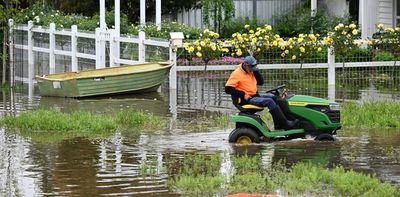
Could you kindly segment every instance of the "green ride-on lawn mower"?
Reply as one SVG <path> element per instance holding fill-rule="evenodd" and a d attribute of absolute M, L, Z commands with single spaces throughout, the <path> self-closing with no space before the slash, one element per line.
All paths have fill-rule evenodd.
<path fill-rule="evenodd" d="M 264 110 L 264 108 L 259 106 L 247 104 L 243 105 L 239 105 L 240 101 L 239 98 L 233 98 L 233 104 L 239 109 L 239 113 L 231 117 L 236 126 L 236 128 L 229 134 L 229 142 L 232 142 L 242 144 L 259 143 L 264 140 L 284 137 L 285 138 L 301 138 L 307 135 L 315 136 L 315 140 L 324 140 L 333 141 L 335 140 L 334 136 L 336 133 L 342 126 L 340 122 L 340 107 L 338 103 L 324 99 L 310 96 L 298 95 L 288 95 L 284 85 L 282 85 L 265 92 L 280 98 L 277 103 L 281 108 L 287 118 L 295 118 L 299 120 L 297 125 L 289 130 L 281 130 L 271 131 L 256 112 Z"/>

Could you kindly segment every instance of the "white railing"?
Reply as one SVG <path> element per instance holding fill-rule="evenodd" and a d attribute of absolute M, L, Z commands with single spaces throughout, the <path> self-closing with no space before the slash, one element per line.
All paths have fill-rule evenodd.
<path fill-rule="evenodd" d="M 169 49 L 169 53 L 176 53 L 176 50 L 172 50 L 175 46 L 170 45 L 170 41 L 166 41 L 147 39 L 144 32 L 139 32 L 139 38 L 120 37 L 113 29 L 109 30 L 97 28 L 94 33 L 86 32 L 79 32 L 76 25 L 71 26 L 71 30 L 57 30 L 55 24 L 51 23 L 49 28 L 43 28 L 39 26 L 34 26 L 32 21 L 29 21 L 27 25 L 15 25 L 12 19 L 9 20 L 10 32 L 10 43 L 13 47 L 9 48 L 27 50 L 28 54 L 28 79 L 22 81 L 28 81 L 29 87 L 33 92 L 34 76 L 34 52 L 39 52 L 49 54 L 49 68 L 48 73 L 51 74 L 55 73 L 56 67 L 55 55 L 59 55 L 66 56 L 71 58 L 71 72 L 78 71 L 78 58 L 93 60 L 95 60 L 95 69 L 106 67 L 106 42 L 109 41 L 109 67 L 113 67 L 122 64 L 136 64 L 145 63 L 146 46 L 152 46 L 161 47 Z M 138 44 L 138 60 L 124 59 L 120 57 L 120 43 L 131 43 Z M 91 54 L 80 52 L 78 52 L 78 38 L 85 38 L 95 40 L 95 54 Z M 62 50 L 56 49 L 56 35 L 69 36 L 71 41 L 71 50 Z M 49 44 L 49 48 L 34 46 L 33 33 L 41 33 L 48 34 Z M 27 45 L 14 43 L 13 34 L 14 30 L 26 31 L 28 36 L 27 38 L 28 42 Z M 176 73 L 176 59 L 168 59 L 174 64 L 170 74 L 170 80 L 176 80 Z M 15 75 L 15 69 L 14 62 L 11 61 L 10 77 L 12 85 L 14 83 Z M 176 89 L 176 83 L 170 83 L 170 89 Z M 14 50 L 10 50 L 10 57 L 14 56 Z M 170 58 L 176 58 L 176 54 L 169 54 Z"/>

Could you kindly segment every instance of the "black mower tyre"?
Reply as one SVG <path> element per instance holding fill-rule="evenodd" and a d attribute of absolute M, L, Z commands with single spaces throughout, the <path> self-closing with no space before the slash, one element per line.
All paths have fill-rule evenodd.
<path fill-rule="evenodd" d="M 320 141 L 336 141 L 336 139 L 333 135 L 326 133 L 322 133 L 324 134 L 321 134 L 316 137 L 315 136 L 315 140 Z"/>
<path fill-rule="evenodd" d="M 229 142 L 232 143 L 238 143 L 243 142 L 250 141 L 250 143 L 243 143 L 241 144 L 259 143 L 260 143 L 260 136 L 257 132 L 250 128 L 243 127 L 241 128 L 237 128 L 233 130 L 229 136 Z"/>

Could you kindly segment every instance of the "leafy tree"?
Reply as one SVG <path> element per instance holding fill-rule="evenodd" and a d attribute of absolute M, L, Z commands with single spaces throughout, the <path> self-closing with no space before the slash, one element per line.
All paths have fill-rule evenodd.
<path fill-rule="evenodd" d="M 220 33 L 224 26 L 228 21 L 234 17 L 235 8 L 232 0 L 202 0 L 201 3 L 202 4 L 203 20 L 204 24 L 205 24 L 210 27 L 210 22 L 213 22 L 212 29 Z"/>

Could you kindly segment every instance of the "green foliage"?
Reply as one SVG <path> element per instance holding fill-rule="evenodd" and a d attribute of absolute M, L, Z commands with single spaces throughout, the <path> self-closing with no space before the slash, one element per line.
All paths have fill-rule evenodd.
<path fill-rule="evenodd" d="M 221 32 L 220 33 L 221 38 L 223 39 L 227 38 L 231 38 L 232 34 L 237 33 L 245 33 L 243 32 L 247 30 L 243 28 L 247 23 L 248 26 L 249 24 L 251 29 L 257 29 L 255 28 L 260 27 L 265 23 L 263 23 L 257 19 L 251 18 L 253 19 L 242 18 L 244 17 L 240 17 L 238 18 L 230 19 L 230 20 L 225 22 Z"/>
<path fill-rule="evenodd" d="M 234 17 L 235 10 L 233 2 L 233 0 L 201 0 L 202 7 L 203 21 L 206 25 L 221 34 L 221 30 L 224 29 L 225 23 L 230 20 Z M 210 24 L 211 20 L 213 22 L 212 26 Z"/>
<path fill-rule="evenodd" d="M 400 117 L 400 103 L 392 102 L 368 102 L 363 104 L 351 103 L 343 103 L 341 111 L 342 122 L 344 126 L 357 127 L 371 127 L 380 128 L 385 127 L 400 128 L 400 121 L 398 117 Z"/>
<path fill-rule="evenodd" d="M 335 32 L 330 32 L 327 37 L 324 37 L 324 44 L 333 48 L 334 53 L 338 56 L 345 62 L 346 58 L 353 49 L 359 48 L 359 44 L 355 43 L 355 40 L 359 35 L 358 25 L 352 23 L 347 25 L 340 23 L 334 28 Z"/>
<path fill-rule="evenodd" d="M 141 126 L 145 128 L 150 129 L 160 128 L 164 126 L 165 125 L 165 121 L 161 118 L 150 113 L 146 113 L 142 111 L 130 110 L 126 110 L 119 112 L 116 117 L 117 123 L 126 127 L 132 127 Z"/>
<path fill-rule="evenodd" d="M 219 172 L 221 168 L 217 167 L 221 164 L 220 154 L 214 155 L 194 155 L 186 156 L 183 160 L 183 166 L 177 168 L 183 169 L 177 173 L 176 178 L 168 180 L 168 185 L 185 194 L 200 194 L 205 195 L 237 193 L 243 192 L 250 193 L 273 193 L 278 189 L 282 192 L 290 196 L 296 196 L 300 195 L 313 196 L 394 196 L 399 192 L 399 188 L 388 183 L 383 183 L 373 176 L 355 172 L 351 170 L 347 171 L 342 167 L 336 167 L 330 170 L 314 164 L 308 163 L 298 163 L 287 169 L 284 163 L 280 162 L 275 163 L 270 166 L 263 167 L 263 163 L 260 155 L 250 156 L 246 155 L 242 156 L 231 156 L 233 170 L 226 181 Z"/>
<path fill-rule="evenodd" d="M 381 51 L 383 52 L 378 52 L 373 59 L 375 61 L 394 61 L 395 59 L 394 55 L 390 52 Z"/>
<path fill-rule="evenodd" d="M 341 18 L 330 16 L 328 14 L 325 10 L 319 9 L 317 13 L 315 18 L 311 17 L 309 0 L 307 3 L 303 3 L 298 6 L 292 10 L 290 12 L 275 16 L 277 21 L 274 27 L 274 30 L 283 37 L 292 37 L 302 33 L 306 34 L 310 33 L 325 35 L 338 23 L 350 23 L 350 17 L 348 16 Z"/>
<path fill-rule="evenodd" d="M 162 24 L 161 29 L 156 26 L 156 25 L 152 23 L 148 23 L 144 26 L 130 26 L 136 30 L 137 31 L 132 34 L 137 35 L 139 30 L 141 30 L 145 32 L 147 37 L 159 38 L 163 38 L 167 39 L 170 37 L 169 33 L 172 32 L 183 32 L 187 40 L 188 39 L 195 39 L 199 38 L 202 31 L 200 28 L 196 27 L 192 27 L 179 23 L 171 21 L 163 21 Z"/>
<path fill-rule="evenodd" d="M 331 170 L 328 170 L 318 166 L 308 163 L 300 163 L 293 166 L 291 172 L 281 174 L 284 178 L 281 186 L 285 187 L 285 191 L 292 195 L 305 194 L 312 196 L 316 195 L 331 196 L 395 196 L 399 190 L 398 188 L 387 183 L 382 183 L 372 175 L 366 175 L 352 171 L 353 170 L 347 171 L 342 167 L 337 167 Z"/>
<path fill-rule="evenodd" d="M 102 115 L 79 111 L 69 114 L 53 110 L 46 110 L 41 109 L 34 111 L 23 112 L 18 116 L 5 116 L 0 121 L 1 125 L 11 128 L 18 128 L 22 130 L 43 131 L 70 131 L 93 132 L 103 132 L 114 131 L 119 127 L 136 127 L 157 128 L 161 128 L 164 124 L 162 119 L 151 114 L 146 114 L 142 112 L 130 110 L 119 112 L 116 116 L 110 115 Z"/>
<path fill-rule="evenodd" d="M 48 27 L 50 23 L 55 23 L 57 28 L 69 28 L 73 25 L 77 25 L 79 30 L 88 31 L 94 31 L 99 25 L 99 14 L 97 13 L 90 17 L 77 14 L 66 14 L 58 10 L 54 10 L 48 5 L 43 5 L 40 3 L 36 3 L 27 9 L 21 10 L 15 18 L 16 23 L 26 24 L 29 20 L 33 21 L 35 25 Z M 201 32 L 201 29 L 196 27 L 191 27 L 171 21 L 163 21 L 161 30 L 154 23 L 149 23 L 144 26 L 137 26 L 129 23 L 127 15 L 121 13 L 120 20 L 120 28 L 121 34 L 138 35 L 139 29 L 145 32 L 147 37 L 155 37 L 169 39 L 169 32 L 183 32 L 188 40 L 198 38 Z M 113 9 L 109 11 L 106 11 L 105 19 L 108 28 L 114 28 L 114 14 Z"/>
<path fill-rule="evenodd" d="M 224 179 L 221 175 L 215 176 L 210 176 L 200 175 L 195 177 L 191 176 L 183 175 L 178 178 L 174 184 L 176 188 L 177 188 L 182 192 L 184 193 L 197 194 L 201 196 L 207 196 L 213 194 L 211 193 L 216 193 L 220 190 L 220 186 Z"/>

